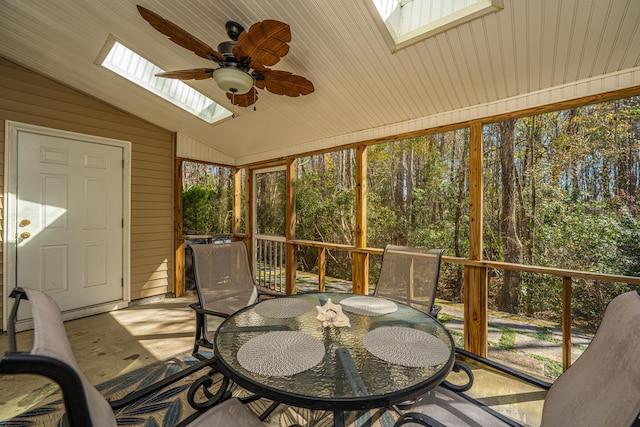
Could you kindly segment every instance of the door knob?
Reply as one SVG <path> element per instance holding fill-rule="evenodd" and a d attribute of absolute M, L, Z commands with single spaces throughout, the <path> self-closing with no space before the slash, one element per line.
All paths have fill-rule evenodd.
<path fill-rule="evenodd" d="M 23 219 L 19 224 L 20 227 L 22 227 L 26 226 L 30 224 L 30 220 L 26 219 Z"/>
<path fill-rule="evenodd" d="M 30 233 L 28 232 L 24 232 L 20 234 L 20 236 L 22 239 L 26 239 L 30 237 Z"/>

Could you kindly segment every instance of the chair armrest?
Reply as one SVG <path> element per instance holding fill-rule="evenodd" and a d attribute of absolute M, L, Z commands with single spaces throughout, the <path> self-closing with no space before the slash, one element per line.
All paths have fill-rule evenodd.
<path fill-rule="evenodd" d="M 404 414 L 398 419 L 394 425 L 394 427 L 397 427 L 405 424 L 412 423 L 430 427 L 445 427 L 445 425 L 432 418 L 427 415 L 421 413 L 413 412 L 409 412 Z"/>
<path fill-rule="evenodd" d="M 480 356 L 460 348 L 456 348 L 455 350 L 457 354 L 489 367 L 493 369 L 514 377 L 522 381 L 546 390 L 550 388 L 552 384 L 514 369 L 502 364 Z"/>
<path fill-rule="evenodd" d="M 205 309 L 202 308 L 199 302 L 195 302 L 190 304 L 188 306 L 199 314 L 209 315 L 219 317 L 225 318 L 229 317 L 229 314 L 218 312 L 213 311 Z"/>
<path fill-rule="evenodd" d="M 256 289 L 258 294 L 259 299 L 262 296 L 266 296 L 278 298 L 279 297 L 284 297 L 288 295 L 275 291 L 260 285 L 256 285 Z"/>
<path fill-rule="evenodd" d="M 68 422 L 71 427 L 77 427 L 88 426 L 92 423 L 82 382 L 76 370 L 64 362 L 52 357 L 24 352 L 7 352 L 0 357 L 0 374 L 29 374 L 47 377 L 59 385 L 62 392 Z"/>
<path fill-rule="evenodd" d="M 434 305 L 430 313 L 429 314 L 435 318 L 437 318 L 439 314 L 442 309 L 442 307 L 438 305 Z"/>

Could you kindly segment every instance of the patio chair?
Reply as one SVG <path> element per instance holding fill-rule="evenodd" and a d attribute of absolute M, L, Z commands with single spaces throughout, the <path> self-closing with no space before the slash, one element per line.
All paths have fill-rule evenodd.
<path fill-rule="evenodd" d="M 411 306 L 436 317 L 441 308 L 434 305 L 440 269 L 441 259 L 444 249 L 430 249 L 406 247 L 387 245 L 384 251 L 379 279 L 375 288 L 374 295 L 397 301 Z"/>
<path fill-rule="evenodd" d="M 9 349 L 0 359 L 0 374 L 32 374 L 44 376 L 56 382 L 61 388 L 66 412 L 65 417 L 68 427 L 116 427 L 116 420 L 111 403 L 91 384 L 80 370 L 72 351 L 57 304 L 46 294 L 37 290 L 26 288 L 16 288 L 11 295 L 16 299 L 12 311 L 8 329 Z M 180 426 L 264 427 L 263 423 L 236 398 L 226 400 L 203 413 L 197 413 L 182 422 Z M 18 305 L 23 298 L 29 300 L 34 321 L 34 344 L 30 352 L 16 352 L 15 324 Z"/>
<path fill-rule="evenodd" d="M 193 351 L 193 356 L 203 359 L 202 355 L 198 353 L 200 346 L 211 349 L 215 330 L 210 330 L 206 316 L 225 318 L 239 310 L 258 301 L 264 296 L 278 297 L 282 294 L 257 285 L 252 276 L 245 244 L 240 241 L 217 244 L 193 244 L 188 246 L 193 270 L 193 277 L 199 301 L 189 305 L 196 312 L 196 334 Z"/>
<path fill-rule="evenodd" d="M 496 370 L 530 384 L 547 390 L 543 406 L 541 426 L 577 426 L 640 426 L 640 291 L 632 291 L 620 295 L 611 301 L 607 308 L 602 322 L 589 346 L 576 362 L 551 385 L 496 363 L 463 351 L 463 355 Z M 521 426 L 515 421 L 494 411 L 465 395 L 439 387 L 416 400 L 410 412 L 401 417 L 397 425 L 416 426 Z"/>

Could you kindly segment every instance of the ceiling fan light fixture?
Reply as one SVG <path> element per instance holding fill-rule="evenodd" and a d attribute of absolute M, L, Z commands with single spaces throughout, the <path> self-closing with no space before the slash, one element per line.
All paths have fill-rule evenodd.
<path fill-rule="evenodd" d="M 220 88 L 226 92 L 238 94 L 246 94 L 253 86 L 254 82 L 253 77 L 246 72 L 237 68 L 227 67 L 229 68 L 222 68 L 216 69 L 213 73 L 213 77 Z"/>

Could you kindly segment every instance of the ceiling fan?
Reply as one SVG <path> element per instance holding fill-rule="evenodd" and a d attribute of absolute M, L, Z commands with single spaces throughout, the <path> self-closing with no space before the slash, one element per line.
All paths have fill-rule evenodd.
<path fill-rule="evenodd" d="M 200 57 L 211 60 L 217 64 L 219 68 L 199 68 L 164 72 L 155 75 L 160 77 L 184 80 L 213 78 L 221 89 L 225 90 L 228 99 L 236 106 L 247 107 L 257 102 L 258 94 L 256 88 L 263 89 L 275 94 L 293 97 L 310 94 L 314 91 L 314 86 L 308 79 L 286 71 L 274 70 L 266 68 L 274 65 L 288 53 L 291 34 L 289 25 L 275 20 L 266 20 L 255 23 L 247 31 L 238 23 L 231 21 L 226 23 L 227 34 L 231 40 L 220 43 L 215 50 L 176 25 L 144 7 L 137 5 L 138 11 L 148 23 L 175 43 L 193 52 Z"/>

